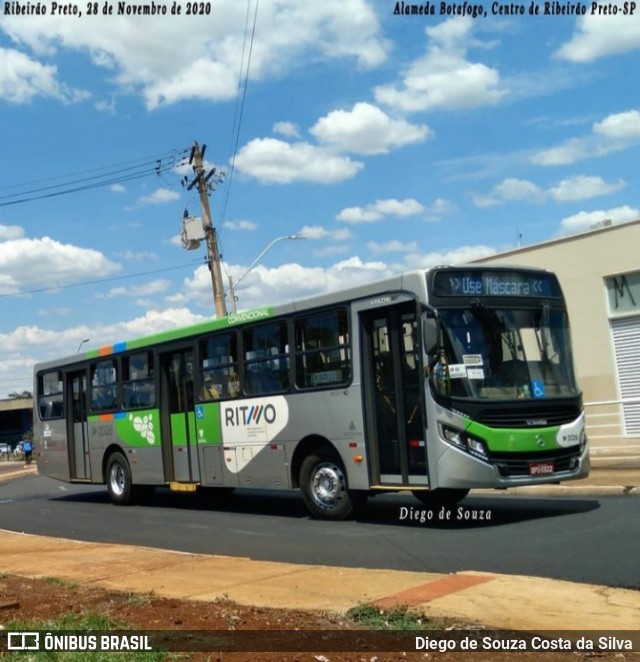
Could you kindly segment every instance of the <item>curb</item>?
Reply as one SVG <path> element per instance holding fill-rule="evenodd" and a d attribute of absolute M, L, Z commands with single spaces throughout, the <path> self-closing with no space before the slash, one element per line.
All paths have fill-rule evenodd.
<path fill-rule="evenodd" d="M 547 486 L 538 486 L 518 487 L 510 488 L 502 493 L 509 494 L 535 496 L 553 496 L 557 497 L 578 496 L 640 496 L 640 486 L 631 485 L 603 486 L 596 485 L 588 486 Z M 480 489 L 478 490 L 472 490 L 471 495 L 476 494 L 491 495 L 496 496 L 501 491 Z"/>
<path fill-rule="evenodd" d="M 13 471 L 2 473 L 0 473 L 0 483 L 2 482 L 9 481 L 13 479 L 37 474 L 37 468 L 34 466 L 24 466 L 24 468 Z"/>
<path fill-rule="evenodd" d="M 594 485 L 576 486 L 554 485 L 542 485 L 538 486 L 514 487 L 504 491 L 492 489 L 482 489 L 472 490 L 471 495 L 498 496 L 504 494 L 534 496 L 560 497 L 581 496 L 627 496 L 636 497 L 640 496 L 640 486 L 634 485 L 612 485 L 606 486 Z M 37 466 L 25 466 L 21 468 L 0 474 L 0 483 L 32 475 L 38 475 Z"/>

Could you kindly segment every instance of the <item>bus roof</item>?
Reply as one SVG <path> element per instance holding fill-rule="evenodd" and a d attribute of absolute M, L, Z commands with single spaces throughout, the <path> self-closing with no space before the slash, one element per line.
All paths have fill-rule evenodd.
<path fill-rule="evenodd" d="M 454 269 L 463 269 L 467 271 L 520 271 L 533 272 L 544 271 L 528 267 L 475 265 L 466 264 L 457 266 L 445 265 L 409 271 L 383 279 L 337 291 L 282 303 L 274 306 L 267 305 L 257 308 L 230 314 L 223 318 L 212 318 L 195 324 L 163 331 L 153 334 L 90 349 L 85 352 L 38 363 L 34 368 L 35 372 L 59 366 L 83 362 L 87 360 L 147 347 L 170 341 L 201 335 L 214 331 L 233 328 L 244 323 L 265 320 L 276 316 L 302 312 L 331 305 L 378 295 L 384 292 L 412 291 L 419 294 L 426 293 L 426 275 L 434 271 Z"/>

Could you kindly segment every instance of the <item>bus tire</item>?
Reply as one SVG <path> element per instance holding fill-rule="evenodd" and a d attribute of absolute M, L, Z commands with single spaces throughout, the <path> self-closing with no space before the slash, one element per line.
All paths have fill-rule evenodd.
<path fill-rule="evenodd" d="M 319 450 L 306 457 L 302 463 L 300 473 L 300 484 L 304 503 L 312 515 L 319 519 L 329 519 L 340 520 L 349 517 L 357 507 L 362 506 L 366 500 L 366 492 L 348 490 L 346 475 L 342 462 L 334 453 L 324 450 Z"/>
<path fill-rule="evenodd" d="M 430 506 L 453 506 L 464 499 L 468 494 L 470 489 L 460 488 L 437 488 L 432 490 L 417 490 L 412 492 L 414 496 L 425 505 Z"/>
<path fill-rule="evenodd" d="M 128 461 L 123 454 L 119 452 L 115 452 L 109 457 L 106 470 L 106 480 L 108 492 L 112 502 L 116 505 L 129 505 L 134 503 L 139 492 L 133 488 L 131 473 Z"/>

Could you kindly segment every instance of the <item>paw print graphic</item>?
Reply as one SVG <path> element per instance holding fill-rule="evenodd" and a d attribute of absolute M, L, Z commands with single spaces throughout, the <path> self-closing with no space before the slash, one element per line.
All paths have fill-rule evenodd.
<path fill-rule="evenodd" d="M 137 416 L 130 415 L 130 419 L 133 424 L 134 430 L 139 433 L 141 437 L 147 441 L 151 446 L 155 441 L 155 435 L 153 430 L 154 426 L 151 415 Z"/>

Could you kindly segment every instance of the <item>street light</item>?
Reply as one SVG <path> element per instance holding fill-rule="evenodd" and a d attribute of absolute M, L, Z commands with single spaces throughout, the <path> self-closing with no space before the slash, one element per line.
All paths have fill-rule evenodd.
<path fill-rule="evenodd" d="M 79 345 L 76 353 L 79 353 L 82 346 L 86 343 L 90 341 L 90 338 L 86 338 L 82 340 Z"/>
<path fill-rule="evenodd" d="M 229 292 L 231 299 L 234 313 L 238 312 L 236 307 L 237 298 L 235 295 L 235 291 L 240 282 L 244 279 L 259 262 L 266 253 L 278 242 L 286 240 L 303 240 L 307 238 L 299 235 L 288 235 L 279 237 L 271 241 L 251 264 L 234 284 L 231 276 L 229 276 Z"/>

